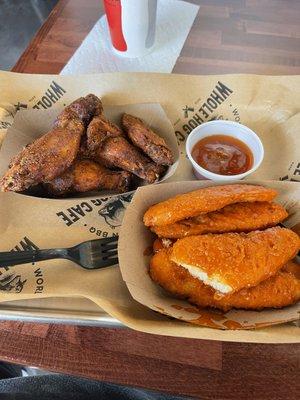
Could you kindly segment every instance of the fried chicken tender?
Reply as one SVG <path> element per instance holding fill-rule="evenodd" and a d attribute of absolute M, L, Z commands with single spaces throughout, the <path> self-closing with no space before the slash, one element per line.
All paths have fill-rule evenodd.
<path fill-rule="evenodd" d="M 178 221 L 196 216 L 200 214 L 218 210 L 228 205 L 240 202 L 271 201 L 276 197 L 277 193 L 275 190 L 258 186 L 243 184 L 231 184 L 233 185 L 216 186 L 203 188 L 190 192 L 184 194 L 180 194 L 176 196 L 152 206 L 147 210 L 144 216 L 144 224 L 147 226 L 160 226 L 172 224 Z"/>
<path fill-rule="evenodd" d="M 281 308 L 296 303 L 300 298 L 300 280 L 291 272 L 280 271 L 274 276 L 253 287 L 241 290 L 232 294 L 228 294 L 221 297 L 216 295 L 215 290 L 204 284 L 198 279 L 194 277 L 184 268 L 179 266 L 170 260 L 170 250 L 166 249 L 162 249 L 153 256 L 150 263 L 150 275 L 153 281 L 158 284 L 171 294 L 180 298 L 186 299 L 191 303 L 201 307 L 211 307 L 219 309 L 225 312 L 233 308 L 239 308 L 251 310 L 260 310 L 264 308 Z M 300 270 L 300 266 L 294 263 L 294 269 Z"/>
<path fill-rule="evenodd" d="M 112 171 L 90 160 L 76 160 L 74 164 L 61 175 L 45 185 L 49 193 L 56 196 L 63 196 L 72 193 L 81 193 L 90 191 L 103 189 L 112 190 L 116 190 L 119 192 L 125 192 L 129 190 L 131 178 L 131 174 L 125 171 Z"/>
<path fill-rule="evenodd" d="M 87 145 L 88 151 L 92 154 L 100 149 L 105 140 L 110 137 L 125 136 L 121 129 L 110 121 L 102 114 L 93 118 L 91 122 L 89 123 L 87 131 Z"/>
<path fill-rule="evenodd" d="M 210 233 L 241 232 L 249 232 L 253 230 L 263 229 L 274 226 L 285 219 L 288 215 L 285 209 L 279 204 L 268 202 L 250 202 L 248 203 L 237 203 L 226 206 L 220 210 L 202 214 L 196 217 L 186 219 L 169 225 L 157 226 L 151 227 L 151 230 L 161 237 L 176 239 L 188 236 Z"/>
<path fill-rule="evenodd" d="M 275 227 L 262 231 L 255 231 L 245 234 L 237 233 L 211 234 L 187 237 L 179 240 L 172 246 L 171 260 L 177 264 L 187 269 L 193 276 L 222 293 L 228 293 L 235 292 L 244 288 L 255 286 L 264 280 L 276 274 L 281 269 L 284 264 L 295 256 L 299 250 L 300 244 L 300 238 L 296 233 L 288 229 L 279 227 Z"/>
<path fill-rule="evenodd" d="M 58 117 L 52 130 L 42 136 L 24 148 L 17 156 L 12 159 L 8 169 L 0 183 L 1 191 L 12 191 L 21 192 L 35 185 L 49 181 L 60 175 L 72 164 L 75 159 L 79 149 L 81 138 L 85 131 L 85 125 L 94 114 L 100 111 L 102 106 L 100 99 L 93 95 L 89 95 L 84 98 L 80 98 L 66 107 Z"/>
<path fill-rule="evenodd" d="M 292 260 L 291 260 L 285 264 L 282 269 L 283 270 L 287 272 L 289 272 L 293 274 L 299 281 L 300 279 L 300 264 L 297 263 Z"/>
<path fill-rule="evenodd" d="M 173 156 L 171 151 L 168 147 L 164 139 L 159 136 L 152 130 L 140 119 L 134 116 L 124 113 L 122 119 L 122 124 L 126 131 L 128 136 L 134 145 L 138 147 L 153 160 L 156 164 L 161 165 L 172 165 L 174 161 Z"/>
<path fill-rule="evenodd" d="M 118 136 L 116 137 L 110 137 L 105 140 L 102 145 L 92 156 L 94 160 L 108 167 L 116 167 L 132 173 L 149 183 L 153 183 L 158 180 L 161 173 L 161 166 L 156 165 L 143 155 L 123 137 Z"/>

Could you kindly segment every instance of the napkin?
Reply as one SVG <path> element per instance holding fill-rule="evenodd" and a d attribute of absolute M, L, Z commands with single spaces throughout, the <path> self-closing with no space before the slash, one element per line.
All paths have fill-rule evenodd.
<path fill-rule="evenodd" d="M 187 2 L 176 0 L 159 0 L 157 8 L 157 15 L 156 38 L 155 47 L 151 53 L 143 57 L 130 59 L 113 54 L 109 33 L 106 16 L 102 16 L 90 32 L 72 57 L 60 73 L 64 75 L 69 75 L 95 73 L 104 72 L 163 72 L 167 73 L 171 72 L 174 66 L 200 7 Z"/>

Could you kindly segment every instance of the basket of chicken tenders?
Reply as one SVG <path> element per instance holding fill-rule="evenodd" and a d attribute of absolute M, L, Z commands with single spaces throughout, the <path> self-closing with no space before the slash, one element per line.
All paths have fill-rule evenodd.
<path fill-rule="evenodd" d="M 236 183 L 228 185 L 196 181 L 192 182 L 167 183 L 158 188 L 152 186 L 138 189 L 125 215 L 119 241 L 119 258 L 122 275 L 132 296 L 140 303 L 162 314 L 197 325 L 220 329 L 249 329 L 265 327 L 299 319 L 300 282 L 299 277 L 300 267 L 295 261 L 300 245 L 300 239 L 295 230 L 299 229 L 300 214 L 299 189 L 291 183 L 281 182 L 258 182 Z M 168 332 L 172 332 L 172 322 L 169 321 Z M 175 323 L 172 334 L 176 335 L 177 328 Z M 128 243 L 128 236 L 133 241 Z"/>

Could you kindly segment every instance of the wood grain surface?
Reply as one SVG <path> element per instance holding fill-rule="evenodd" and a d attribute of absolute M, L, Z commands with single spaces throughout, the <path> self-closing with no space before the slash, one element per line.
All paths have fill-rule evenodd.
<path fill-rule="evenodd" d="M 200 10 L 178 59 L 173 72 L 189 74 L 248 73 L 269 74 L 300 74 L 300 0 L 190 0 L 190 2 L 200 5 Z M 14 67 L 12 71 L 31 73 L 59 73 L 69 59 L 96 22 L 103 13 L 102 3 L 98 0 L 61 0 L 55 8 Z"/>
<path fill-rule="evenodd" d="M 268 345 L 244 344 L 171 338 L 145 334 L 126 329 L 110 329 L 49 324 L 38 324 L 2 321 L 0 325 L 0 359 L 22 364 L 38 366 L 45 369 L 130 385 L 150 388 L 180 395 L 188 395 L 203 399 L 299 399 L 299 373 L 300 345 Z M 198 74 L 227 73 L 300 74 L 300 0 L 192 0 L 196 4 L 200 4 L 201 8 L 174 69 L 175 73 Z M 55 8 L 15 66 L 12 71 L 31 73 L 59 73 L 103 12 L 100 0 L 60 0 Z"/>
<path fill-rule="evenodd" d="M 1 322 L 0 327 L 0 355 L 3 360 L 38 366 L 44 369 L 128 385 L 144 387 L 175 394 L 192 396 L 203 399 L 236 399 L 240 400 L 297 399 L 299 394 L 299 368 L 300 346 L 294 345 L 269 345 L 226 343 L 198 340 L 180 339 L 146 334 L 124 329 L 115 329 L 23 323 L 19 322 Z"/>

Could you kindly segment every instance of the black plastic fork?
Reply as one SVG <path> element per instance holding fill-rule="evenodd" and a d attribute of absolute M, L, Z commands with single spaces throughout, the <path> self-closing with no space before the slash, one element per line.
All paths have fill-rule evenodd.
<path fill-rule="evenodd" d="M 61 258 L 70 260 L 86 269 L 98 269 L 108 267 L 118 263 L 117 248 L 118 236 L 108 238 L 98 239 L 84 242 L 73 247 L 67 248 L 32 250 L 18 251 L 0 252 L 0 267 L 5 267 L 29 263 L 33 263 L 45 260 Z"/>

